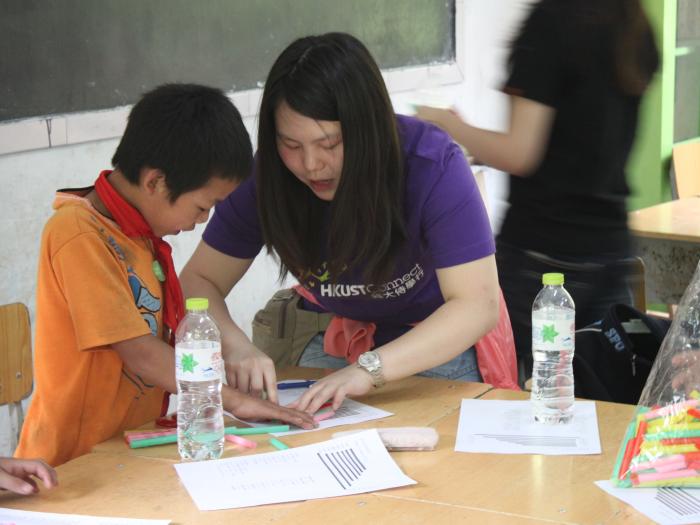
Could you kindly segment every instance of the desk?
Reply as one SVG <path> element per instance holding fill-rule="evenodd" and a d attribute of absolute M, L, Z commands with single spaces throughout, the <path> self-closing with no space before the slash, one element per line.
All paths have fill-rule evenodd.
<path fill-rule="evenodd" d="M 678 304 L 684 291 L 691 279 L 700 259 L 700 197 L 690 197 L 660 204 L 629 213 L 629 226 L 632 233 L 637 238 L 639 254 L 646 264 L 645 277 L 648 300 L 653 302 L 657 301 L 668 304 Z"/>
<path fill-rule="evenodd" d="M 594 486 L 593 481 L 608 478 L 625 427 L 635 407 L 597 402 L 603 454 L 596 456 L 554 456 L 469 454 L 453 452 L 461 398 L 526 399 L 527 393 L 491 389 L 488 385 L 412 377 L 392 384 L 361 399 L 371 404 L 395 412 L 394 417 L 361 424 L 356 427 L 412 425 L 431 425 L 441 434 L 438 449 L 432 452 L 396 452 L 391 455 L 407 475 L 417 480 L 418 485 L 347 497 L 210 512 L 199 512 L 180 482 L 172 465 L 176 460 L 176 446 L 170 445 L 137 451 L 127 449 L 120 437 L 99 445 L 94 451 L 58 467 L 60 488 L 28 498 L 8 494 L 0 495 L 0 506 L 36 511 L 167 519 L 182 525 L 243 523 L 252 524 L 274 523 L 337 524 L 378 523 L 452 524 L 457 523 L 540 525 L 558 523 L 645 524 L 652 523 L 628 506 Z M 328 439 L 338 428 L 285 437 L 285 442 L 295 446 Z M 296 369 L 284 375 L 288 377 L 318 377 L 320 371 Z M 272 450 L 261 436 L 258 452 Z"/>
<path fill-rule="evenodd" d="M 567 456 L 472 454 L 453 452 L 459 413 L 454 413 L 440 420 L 435 426 L 441 437 L 441 448 L 433 453 L 429 464 L 404 465 L 397 456 L 397 461 L 407 474 L 420 482 L 417 486 L 389 490 L 381 493 L 399 495 L 403 498 L 425 500 L 445 505 L 477 508 L 499 515 L 526 517 L 551 523 L 602 524 L 644 524 L 652 522 L 630 507 L 603 492 L 592 482 L 609 478 L 620 443 L 635 407 L 631 405 L 595 402 L 601 439 L 602 454 Z M 528 399 L 529 393 L 497 389 L 492 389 L 480 399 L 509 400 Z"/>
<path fill-rule="evenodd" d="M 443 417 L 459 410 L 461 398 L 476 398 L 488 391 L 492 387 L 479 383 L 433 380 L 426 378 L 415 376 L 394 382 L 360 399 L 366 403 L 396 414 L 391 417 L 355 425 L 351 428 L 373 428 L 403 426 L 432 426 Z M 176 446 L 162 446 L 139 449 L 128 449 L 120 436 L 97 445 L 93 452 L 166 459 L 180 462 Z M 283 437 L 284 442 L 292 446 L 299 446 L 318 442 L 330 438 L 334 432 L 346 429 L 346 427 L 337 427 L 325 430 Z M 324 375 L 323 369 L 290 367 L 278 374 L 278 379 L 316 379 Z M 260 443 L 257 449 L 246 453 L 268 452 L 276 450 L 267 441 L 266 436 L 249 436 Z M 228 444 L 222 457 L 229 457 L 241 455 L 240 449 Z"/>

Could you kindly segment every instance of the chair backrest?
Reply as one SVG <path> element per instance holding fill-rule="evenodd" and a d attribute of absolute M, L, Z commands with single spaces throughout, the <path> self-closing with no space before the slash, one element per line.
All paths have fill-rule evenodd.
<path fill-rule="evenodd" d="M 28 308 L 20 302 L 0 306 L 0 405 L 19 402 L 31 393 L 33 380 L 32 365 L 31 334 Z"/>
<path fill-rule="evenodd" d="M 645 283 L 645 266 L 643 261 L 640 257 L 636 256 L 630 259 L 630 271 L 629 280 L 634 306 L 637 310 L 643 313 L 647 311 Z"/>
<path fill-rule="evenodd" d="M 674 199 L 686 198 L 700 195 L 700 141 L 694 141 L 673 146 L 671 174 L 671 186 Z"/>
<path fill-rule="evenodd" d="M 478 170 L 473 173 L 479 190 L 483 201 L 488 211 L 488 197 L 486 187 L 485 175 L 483 170 Z"/>

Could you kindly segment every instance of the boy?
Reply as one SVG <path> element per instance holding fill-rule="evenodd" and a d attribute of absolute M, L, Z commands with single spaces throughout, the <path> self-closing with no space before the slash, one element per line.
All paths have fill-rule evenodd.
<path fill-rule="evenodd" d="M 90 451 L 94 445 L 130 428 L 136 428 L 160 415 L 165 392 L 176 392 L 174 355 L 171 336 L 184 312 L 182 292 L 173 266 L 170 246 L 161 239 L 207 221 L 210 209 L 229 194 L 251 172 L 252 152 L 250 141 L 237 110 L 220 90 L 197 85 L 169 84 L 149 92 L 132 108 L 124 134 L 112 160 L 115 170 L 102 172 L 92 188 L 59 191 L 54 202 L 55 212 L 43 231 L 38 274 L 35 364 L 36 387 L 15 455 L 23 458 L 40 457 L 55 466 Z M 274 418 L 307 428 L 313 427 L 311 416 L 242 394 L 224 385 L 222 393 L 224 409 L 242 418 Z"/>

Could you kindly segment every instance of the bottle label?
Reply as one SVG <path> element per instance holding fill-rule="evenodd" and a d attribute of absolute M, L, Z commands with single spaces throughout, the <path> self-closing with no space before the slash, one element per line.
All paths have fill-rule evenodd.
<path fill-rule="evenodd" d="M 532 319 L 532 348 L 545 351 L 552 350 L 574 350 L 574 339 L 575 323 L 573 319 L 569 320 L 554 320 Z"/>
<path fill-rule="evenodd" d="M 175 345 L 176 367 L 176 379 L 186 381 L 204 381 L 221 380 L 223 372 L 223 361 L 221 351 L 221 346 L 220 342 L 206 341 L 181 343 Z"/>

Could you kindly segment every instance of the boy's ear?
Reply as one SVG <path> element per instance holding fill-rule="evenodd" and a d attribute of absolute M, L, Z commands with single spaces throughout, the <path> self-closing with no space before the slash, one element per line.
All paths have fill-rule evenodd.
<path fill-rule="evenodd" d="M 156 193 L 166 193 L 168 191 L 165 180 L 165 175 L 161 170 L 152 168 L 143 168 L 141 172 L 140 183 L 141 187 L 145 189 L 149 195 L 153 195 Z"/>

